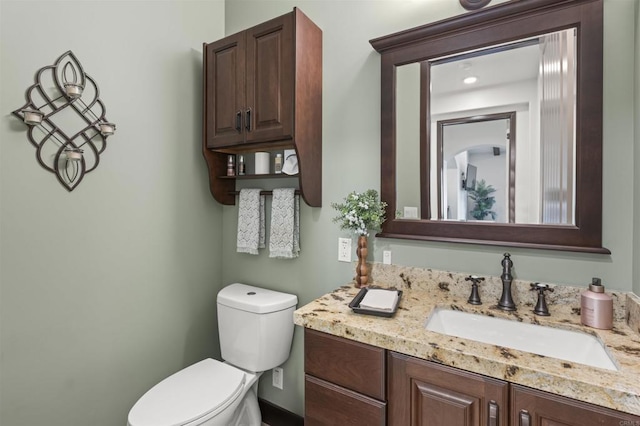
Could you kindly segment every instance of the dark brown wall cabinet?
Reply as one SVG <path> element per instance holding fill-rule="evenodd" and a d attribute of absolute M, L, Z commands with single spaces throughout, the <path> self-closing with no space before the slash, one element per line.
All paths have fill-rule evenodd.
<path fill-rule="evenodd" d="M 322 31 L 297 8 L 292 12 L 212 43 L 203 45 L 204 82 L 203 154 L 209 168 L 211 192 L 216 200 L 227 205 L 235 204 L 235 179 L 226 177 L 226 158 L 228 154 L 238 154 L 281 149 L 295 149 L 298 158 L 300 190 L 303 198 L 310 206 L 321 206 L 322 134 Z M 245 177 L 270 177 L 269 175 Z"/>
<path fill-rule="evenodd" d="M 382 426 L 386 425 L 385 358 L 386 350 L 311 330 L 305 328 L 305 426 Z"/>
<path fill-rule="evenodd" d="M 333 425 L 449 426 L 603 426 L 640 425 L 640 417 L 544 392 L 425 360 L 389 351 L 305 328 L 305 425 Z"/>

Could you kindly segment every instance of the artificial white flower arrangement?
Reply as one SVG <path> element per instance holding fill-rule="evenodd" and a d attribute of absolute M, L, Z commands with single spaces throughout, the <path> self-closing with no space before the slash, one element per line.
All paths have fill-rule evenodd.
<path fill-rule="evenodd" d="M 356 234 L 368 236 L 370 230 L 379 230 L 382 224 L 385 220 L 385 208 L 388 204 L 379 200 L 377 191 L 371 189 L 362 193 L 352 192 L 345 198 L 344 203 L 331 203 L 331 206 L 339 212 L 339 216 L 335 217 L 333 221 L 340 224 L 341 229 L 352 229 Z"/>

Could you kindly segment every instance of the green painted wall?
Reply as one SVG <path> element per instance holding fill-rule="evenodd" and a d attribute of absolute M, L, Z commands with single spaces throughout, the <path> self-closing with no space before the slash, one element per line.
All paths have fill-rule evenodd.
<path fill-rule="evenodd" d="M 200 359 L 219 353 L 215 336 L 215 295 L 221 282 L 221 208 L 208 193 L 206 168 L 200 152 L 201 130 L 201 45 L 224 36 L 224 3 L 220 1 L 199 2 L 183 1 L 1 1 L 0 6 L 1 47 L 0 148 L 0 424 L 8 426 L 106 426 L 125 425 L 128 410 L 147 389 L 164 377 Z M 39 68 L 51 64 L 68 49 L 75 53 L 86 70 L 98 82 L 109 118 L 118 125 L 98 167 L 70 194 L 53 177 L 36 163 L 34 147 L 27 142 L 26 127 L 9 113 L 24 104 L 25 91 Z"/>
<path fill-rule="evenodd" d="M 634 165 L 640 164 L 640 0 L 636 0 L 635 5 L 635 65 L 635 72 L 634 70 L 635 80 L 635 138 Z M 635 294 L 640 294 L 640 215 L 637 213 L 640 212 L 640 173 L 634 167 L 634 219 L 634 247 L 633 252 L 634 256 L 633 261 L 633 290 Z"/>
<path fill-rule="evenodd" d="M 354 265 L 337 262 L 337 237 L 349 235 L 330 221 L 335 214 L 329 203 L 341 200 L 349 191 L 380 187 L 380 58 L 368 43 L 370 39 L 465 12 L 456 0 L 405 1 L 399 0 L 354 1 L 288 0 L 261 1 L 253 0 L 235 0 L 226 2 L 226 33 L 230 34 L 288 12 L 296 5 L 323 29 L 324 44 L 323 143 L 323 208 L 302 207 L 302 250 L 300 258 L 290 261 L 268 259 L 266 252 L 256 257 L 234 253 L 237 208 L 223 207 L 223 283 L 247 282 L 297 294 L 301 305 L 349 281 L 353 276 Z M 586 285 L 594 275 L 601 277 L 608 288 L 626 291 L 632 290 L 633 228 L 634 222 L 633 203 L 628 202 L 633 193 L 634 145 L 633 120 L 634 92 L 628 89 L 634 85 L 634 52 L 635 0 L 605 0 L 604 167 L 604 245 L 613 252 L 611 256 L 510 248 L 517 278 L 573 285 Z M 500 258 L 506 248 L 382 239 L 374 239 L 372 260 L 382 261 L 382 250 L 391 249 L 394 264 L 406 265 L 481 274 L 500 275 Z M 285 387 L 283 391 L 272 387 L 270 373 L 265 374 L 260 390 L 261 396 L 294 412 L 303 413 L 303 347 L 302 330 L 296 328 L 291 359 L 284 365 Z"/>
<path fill-rule="evenodd" d="M 335 214 L 329 205 L 353 190 L 379 189 L 380 91 L 379 55 L 368 44 L 369 39 L 465 12 L 455 0 L 323 0 L 143 1 L 0 1 L 1 108 L 4 113 L 0 135 L 0 422 L 13 426 L 44 424 L 55 426 L 125 424 L 127 411 L 142 393 L 167 375 L 206 356 L 219 357 L 215 315 L 215 294 L 224 284 L 243 282 L 297 294 L 301 305 L 351 280 L 355 265 L 337 262 L 337 237 L 349 235 L 331 221 Z M 218 206 L 208 194 L 205 165 L 200 153 L 201 105 L 201 45 L 290 11 L 297 5 L 324 30 L 323 157 L 323 208 L 302 207 L 302 254 L 297 260 L 278 260 L 235 253 L 237 208 Z M 609 288 L 640 293 L 640 270 L 632 266 L 640 264 L 640 223 L 633 210 L 640 208 L 640 176 L 632 174 L 640 159 L 640 139 L 633 123 L 638 122 L 639 82 L 633 67 L 638 60 L 638 0 L 605 0 L 604 201 L 604 243 L 614 254 L 607 256 L 510 248 L 517 278 L 581 286 L 599 275 Z M 24 126 L 8 114 L 23 103 L 24 93 L 36 70 L 71 48 L 99 84 L 109 115 L 119 127 L 99 165 L 71 195 L 52 176 L 36 164 L 33 147 L 26 142 Z M 373 260 L 381 262 L 381 250 L 392 250 L 394 264 L 498 275 L 504 248 L 372 238 Z M 297 327 L 291 358 L 285 365 L 284 391 L 272 388 L 270 372 L 262 379 L 260 396 L 302 415 L 304 398 L 302 331 Z M 266 187 L 280 183 L 245 182 Z"/>

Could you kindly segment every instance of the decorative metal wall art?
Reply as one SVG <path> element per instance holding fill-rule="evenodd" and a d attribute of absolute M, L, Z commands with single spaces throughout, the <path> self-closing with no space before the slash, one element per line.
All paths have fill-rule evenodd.
<path fill-rule="evenodd" d="M 55 174 L 60 182 L 68 191 L 72 191 L 82 180 L 85 174 L 95 170 L 99 163 L 100 154 L 106 149 L 106 139 L 115 133 L 116 125 L 107 120 L 105 107 L 99 96 L 99 89 L 94 79 L 85 73 L 79 61 L 71 51 L 67 51 L 52 65 L 43 67 L 36 72 L 35 81 L 26 91 L 26 104 L 11 113 L 28 125 L 28 140 L 36 147 L 36 158 L 42 167 Z"/>

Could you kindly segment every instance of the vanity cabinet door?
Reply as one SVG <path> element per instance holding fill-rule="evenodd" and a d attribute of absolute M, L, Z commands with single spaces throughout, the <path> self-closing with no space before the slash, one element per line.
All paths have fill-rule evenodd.
<path fill-rule="evenodd" d="M 561 396 L 532 389 L 518 385 L 511 384 L 511 426 L 532 426 L 536 425 L 553 426 L 633 426 L 640 425 L 640 417 L 585 403 Z"/>
<path fill-rule="evenodd" d="M 392 352 L 388 352 L 388 426 L 507 426 L 508 422 L 508 383 L 503 381 L 441 365 L 436 363 Z"/>

